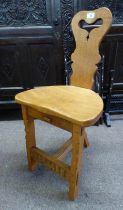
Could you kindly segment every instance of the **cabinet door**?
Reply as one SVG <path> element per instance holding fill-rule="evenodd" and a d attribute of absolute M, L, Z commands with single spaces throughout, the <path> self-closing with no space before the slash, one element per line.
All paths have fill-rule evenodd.
<path fill-rule="evenodd" d="M 60 0 L 41 0 L 31 1 L 23 0 L 21 1 L 4 1 L 0 2 L 0 9 L 1 13 L 0 20 L 0 105 L 7 103 L 14 103 L 14 98 L 15 94 L 26 89 L 28 89 L 39 86 L 59 84 L 63 84 L 64 78 L 64 66 L 63 55 L 62 32 L 62 26 L 60 4 Z"/>
<path fill-rule="evenodd" d="M 46 0 L 45 17 L 44 21 L 41 22 L 40 25 L 34 25 L 36 26 L 26 28 L 25 36 L 22 40 L 23 44 L 23 50 L 25 58 L 25 79 L 27 86 L 28 87 L 32 87 L 43 86 L 48 85 L 63 84 L 64 78 L 64 65 L 63 54 L 62 33 L 62 23 L 61 19 L 60 0 L 51 0 L 53 1 Z"/>
<path fill-rule="evenodd" d="M 21 72 L 20 54 L 17 46 L 15 43 L 11 43 L 11 41 L 10 39 L 8 43 L 6 43 L 0 42 L 0 105 L 7 103 L 13 104 L 14 103 L 13 99 L 14 99 L 15 94 L 23 90 L 24 90 L 23 77 L 23 72 Z"/>

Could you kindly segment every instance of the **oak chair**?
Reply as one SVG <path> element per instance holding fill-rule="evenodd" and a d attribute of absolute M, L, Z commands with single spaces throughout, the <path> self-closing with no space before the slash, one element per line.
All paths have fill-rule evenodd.
<path fill-rule="evenodd" d="M 17 94 L 15 98 L 17 103 L 21 104 L 24 123 L 25 124 L 27 156 L 29 170 L 34 170 L 39 162 L 58 174 L 69 182 L 69 199 L 73 201 L 76 197 L 78 189 L 83 152 L 83 147 L 87 147 L 89 145 L 86 133 L 84 128 L 92 125 L 100 118 L 103 108 L 103 102 L 99 95 L 92 91 L 93 79 L 95 73 L 97 69 L 97 65 L 100 61 L 99 48 L 102 39 L 110 27 L 111 26 L 112 18 L 111 12 L 106 8 L 100 8 L 93 11 L 82 11 L 77 13 L 73 18 L 71 24 L 76 44 L 76 48 L 71 57 L 73 62 L 72 65 L 73 73 L 71 79 L 71 86 L 52 86 L 33 89 Z M 51 155 L 48 154 L 44 151 L 36 147 L 34 119 L 39 119 L 71 132 L 72 136 L 55 154 Z M 86 30 L 81 28 L 79 24 L 81 20 L 86 22 L 88 24 L 93 24 L 98 19 L 102 19 L 102 25 L 97 28 L 94 28 L 90 33 Z M 63 160 L 69 151 L 72 151 L 72 157 L 71 164 L 67 165 Z"/>

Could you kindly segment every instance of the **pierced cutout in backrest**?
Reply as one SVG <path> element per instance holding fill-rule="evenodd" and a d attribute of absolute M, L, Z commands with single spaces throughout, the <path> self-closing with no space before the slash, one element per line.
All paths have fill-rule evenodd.
<path fill-rule="evenodd" d="M 76 48 L 71 56 L 71 60 L 73 61 L 72 66 L 73 73 L 71 77 L 71 84 L 77 86 L 86 88 L 91 89 L 93 85 L 94 75 L 97 69 L 97 65 L 100 61 L 101 58 L 99 52 L 99 47 L 102 40 L 104 36 L 111 26 L 112 22 L 112 15 L 109 9 L 104 7 L 91 11 L 83 11 L 79 12 L 73 17 L 72 22 L 72 29 L 75 39 L 76 44 Z M 85 29 L 80 28 L 80 24 L 79 23 L 84 20 L 87 24 L 93 24 L 99 19 L 103 20 L 102 21 L 102 25 L 97 28 L 95 28 L 89 32 Z"/>

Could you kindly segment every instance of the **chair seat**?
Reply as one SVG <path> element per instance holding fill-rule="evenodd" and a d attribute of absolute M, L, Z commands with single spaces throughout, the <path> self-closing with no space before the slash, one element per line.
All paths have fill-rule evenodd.
<path fill-rule="evenodd" d="M 44 87 L 32 89 L 27 91 L 25 91 L 16 95 L 15 99 L 19 104 L 26 105 L 33 108 L 38 111 L 40 111 L 46 114 L 52 115 L 69 121 L 73 123 L 78 124 L 84 126 L 89 126 L 97 121 L 101 114 L 103 109 L 103 104 L 102 100 L 99 95 L 94 92 L 91 90 L 73 86 L 47 86 L 49 87 Z"/>

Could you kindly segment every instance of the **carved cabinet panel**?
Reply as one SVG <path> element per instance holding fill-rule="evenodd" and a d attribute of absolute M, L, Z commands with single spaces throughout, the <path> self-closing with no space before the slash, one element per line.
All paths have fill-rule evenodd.
<path fill-rule="evenodd" d="M 123 22 L 123 1 L 121 0 L 100 0 L 102 1 L 96 0 L 88 0 L 87 2 L 86 0 L 86 5 L 88 9 L 94 9 L 100 7 L 107 7 L 112 11 L 113 17 L 113 24 L 122 24 Z M 83 2 L 84 4 L 84 1 Z"/>
<path fill-rule="evenodd" d="M 5 0 L 0 2 L 0 108 L 7 106 L 7 103 L 11 107 L 15 105 L 14 97 L 16 93 L 21 91 L 39 86 L 59 84 L 63 84 L 64 80 L 64 66 L 62 33 L 61 8 L 60 0 L 21 0 L 17 1 L 13 0 Z"/>
<path fill-rule="evenodd" d="M 13 99 L 14 95 L 20 91 L 22 91 L 24 86 L 23 79 L 24 76 L 22 71 L 21 70 L 20 55 L 19 50 L 15 42 L 12 44 L 9 40 L 9 43 L 8 43 L 1 41 L 0 42 L 0 100 L 1 98 L 0 102 L 1 106 L 4 105 L 5 101 L 11 102 L 10 101 Z"/>
<path fill-rule="evenodd" d="M 48 22 L 48 12 L 47 1 L 45 0 L 21 0 L 17 1 L 13 0 L 1 0 L 0 3 L 0 26 L 19 26 L 32 25 L 36 25 L 47 24 Z"/>
<path fill-rule="evenodd" d="M 53 59 L 58 57 L 57 56 L 55 48 L 55 44 L 51 43 L 53 44 L 49 43 L 45 44 L 45 49 L 42 42 L 38 41 L 38 43 L 33 41 L 33 43 L 28 43 L 28 59 L 31 60 L 33 61 L 31 62 L 27 62 L 29 63 L 28 70 L 30 75 L 30 71 L 31 73 L 31 83 L 30 85 L 34 87 L 39 86 L 60 84 L 60 80 L 57 80 L 57 75 L 61 73 L 60 72 L 58 72 L 59 69 L 57 65 L 57 71 L 57 73 L 55 69 L 56 69 L 57 62 L 53 62 L 56 61 Z M 51 68 L 52 70 L 52 71 L 50 70 Z"/>
<path fill-rule="evenodd" d="M 14 87 L 22 85 L 21 82 L 21 78 L 20 80 L 21 75 L 18 73 L 20 73 L 19 56 L 19 51 L 17 51 L 16 47 L 13 43 L 13 45 L 2 45 L 1 43 L 0 48 L 0 70 L 1 68 L 0 75 L 1 73 L 0 81 L 0 85 L 3 87 L 9 87 L 13 86 Z"/>

